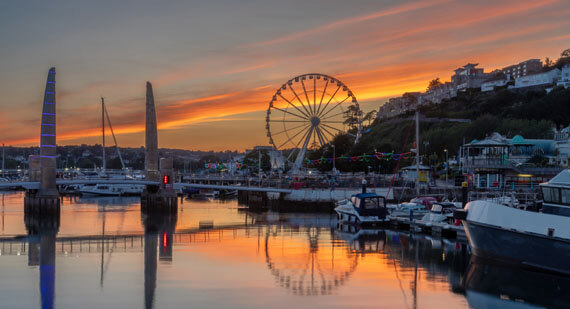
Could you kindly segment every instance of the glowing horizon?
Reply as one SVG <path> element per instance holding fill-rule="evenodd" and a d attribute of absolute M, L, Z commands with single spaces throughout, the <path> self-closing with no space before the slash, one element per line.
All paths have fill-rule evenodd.
<path fill-rule="evenodd" d="M 487 72 L 532 58 L 557 58 L 562 50 L 568 48 L 570 4 L 560 1 L 514 1 L 469 3 L 449 0 L 391 2 L 334 4 L 337 9 L 320 11 L 317 4 L 299 4 L 294 9 L 277 2 L 255 6 L 226 3 L 222 12 L 219 4 L 191 4 L 161 5 L 147 1 L 137 8 L 122 4 L 110 9 L 96 3 L 78 2 L 77 7 L 90 12 L 85 16 L 71 8 L 36 3 L 49 17 L 34 14 L 16 19 L 27 9 L 25 5 L 3 5 L 3 12 L 10 12 L 1 21 L 7 47 L 0 52 L 4 60 L 0 67 L 0 90 L 3 94 L 0 117 L 1 143 L 14 146 L 38 146 L 42 87 L 49 67 L 55 66 L 58 71 L 56 79 L 58 145 L 101 143 L 99 97 L 104 96 L 119 146 L 138 147 L 144 144 L 144 83 L 148 79 L 154 87 L 159 133 L 159 147 L 199 150 L 240 150 L 268 144 L 265 129 L 265 112 L 276 89 L 293 76 L 311 72 L 327 74 L 339 79 L 351 89 L 365 112 L 376 109 L 388 99 L 407 92 L 424 91 L 430 79 L 449 80 L 453 69 L 474 61 Z M 37 29 L 39 22 L 61 34 L 55 42 L 43 37 Z M 144 22 L 150 13 L 157 22 Z M 9 31 L 15 28 L 21 29 L 18 34 Z M 102 25 L 99 18 L 107 18 Z"/>

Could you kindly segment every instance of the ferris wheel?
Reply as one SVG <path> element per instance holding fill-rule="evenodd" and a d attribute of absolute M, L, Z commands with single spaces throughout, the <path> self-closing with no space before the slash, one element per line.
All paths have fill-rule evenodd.
<path fill-rule="evenodd" d="M 355 144 L 360 137 L 362 128 L 362 113 L 353 92 L 343 83 L 335 78 L 324 74 L 310 73 L 297 76 L 289 80 L 280 87 L 272 97 L 267 111 L 266 122 L 267 135 L 270 143 L 276 150 L 291 150 L 287 158 L 289 162 L 295 158 L 292 170 L 297 172 L 301 167 L 308 148 L 316 149 L 327 144 L 336 136 L 340 134 L 346 134 L 354 138 Z"/>

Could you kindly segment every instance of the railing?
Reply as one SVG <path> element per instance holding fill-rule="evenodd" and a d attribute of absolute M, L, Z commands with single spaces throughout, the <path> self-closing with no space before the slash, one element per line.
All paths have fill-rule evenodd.
<path fill-rule="evenodd" d="M 498 158 L 463 158 L 462 161 L 465 167 L 470 168 L 504 168 L 511 167 L 511 165 L 508 161 Z"/>

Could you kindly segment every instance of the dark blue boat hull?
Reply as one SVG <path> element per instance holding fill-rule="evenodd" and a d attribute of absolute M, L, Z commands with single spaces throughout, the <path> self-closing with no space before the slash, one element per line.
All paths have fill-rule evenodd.
<path fill-rule="evenodd" d="M 492 226 L 470 221 L 463 221 L 466 232 L 473 254 L 485 258 L 497 259 L 504 262 L 518 264 L 529 267 L 558 273 L 562 273 L 570 275 L 570 241 L 562 239 L 503 229 Z"/>

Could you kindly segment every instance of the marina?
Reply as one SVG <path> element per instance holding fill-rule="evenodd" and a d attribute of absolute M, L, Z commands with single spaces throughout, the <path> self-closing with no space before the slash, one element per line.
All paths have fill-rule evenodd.
<path fill-rule="evenodd" d="M 2 44 L 0 51 L 0 144 L 0 308 L 358 308 L 474 308 L 570 308 L 570 92 L 569 3 L 562 1 L 451 1 L 441 0 L 367 1 L 136 1 L 73 1 L 73 5 L 33 0 L 0 4 Z"/>

